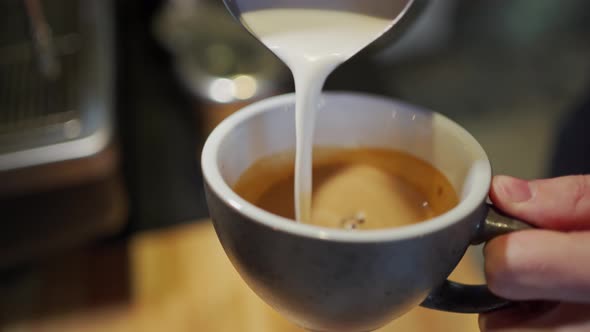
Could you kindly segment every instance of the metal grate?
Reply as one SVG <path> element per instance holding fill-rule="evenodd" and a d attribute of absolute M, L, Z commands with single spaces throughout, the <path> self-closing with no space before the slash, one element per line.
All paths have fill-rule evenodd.
<path fill-rule="evenodd" d="M 79 57 L 77 51 L 59 55 L 59 60 L 62 66 L 61 76 L 52 81 L 45 78 L 40 72 L 35 58 L 31 56 L 32 45 L 26 44 L 0 49 L 0 137 L 27 132 L 62 123 L 77 118 L 77 112 L 79 92 Z"/>
<path fill-rule="evenodd" d="M 0 0 L 0 176 L 5 171 L 19 170 L 49 164 L 59 166 L 61 162 L 74 159 L 83 159 L 100 153 L 110 141 L 112 130 L 111 116 L 112 112 L 112 17 L 110 0 L 34 0 L 25 8 L 23 0 Z M 41 11 L 36 1 L 44 2 Z M 56 66 L 46 66 L 57 62 Z"/>
<path fill-rule="evenodd" d="M 0 152 L 11 151 L 45 144 L 51 141 L 62 140 L 63 125 L 80 117 L 80 102 L 81 58 L 82 40 L 80 33 L 78 0 L 42 0 L 43 6 L 49 23 L 54 34 L 54 46 L 60 63 L 61 73 L 56 79 L 50 80 L 43 76 L 40 70 L 38 59 L 32 40 L 30 23 L 22 0 L 1 0 L 0 5 Z"/>

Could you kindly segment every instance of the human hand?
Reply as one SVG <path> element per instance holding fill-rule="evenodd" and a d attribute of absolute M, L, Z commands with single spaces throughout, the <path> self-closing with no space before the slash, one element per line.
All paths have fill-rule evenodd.
<path fill-rule="evenodd" d="M 512 308 L 482 315 L 479 321 L 480 329 L 485 332 L 542 331 L 552 331 L 585 332 L 590 331 L 590 176 L 574 176 L 543 180 L 526 181 L 504 176 L 498 176 L 493 179 L 490 197 L 498 208 L 508 214 L 536 226 L 541 229 L 517 232 L 499 237 L 489 242 L 484 249 L 486 276 L 490 290 L 499 296 L 512 300 L 525 302 Z"/>

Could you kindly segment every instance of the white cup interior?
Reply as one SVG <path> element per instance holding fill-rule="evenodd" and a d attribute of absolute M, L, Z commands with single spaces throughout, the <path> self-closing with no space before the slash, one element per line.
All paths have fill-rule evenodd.
<path fill-rule="evenodd" d="M 334 147 L 371 147 L 401 150 L 427 161 L 441 171 L 449 180 L 461 197 L 461 203 L 449 212 L 428 222 L 407 226 L 417 228 L 422 225 L 434 226 L 452 222 L 476 208 L 487 195 L 491 177 L 490 165 L 484 150 L 474 138 L 458 124 L 439 114 L 419 109 L 410 105 L 384 98 L 361 94 L 345 93 L 326 93 L 323 98 L 317 117 L 314 145 Z M 265 156 L 288 150 L 294 150 L 295 143 L 294 108 L 294 95 L 290 94 L 265 100 L 245 108 L 227 119 L 213 132 L 206 143 L 202 158 L 204 175 L 213 190 L 235 207 L 256 219 L 273 224 L 283 218 L 266 213 L 241 199 L 230 189 L 244 171 L 256 161 Z M 298 225 L 305 228 L 316 226 Z M 329 231 L 338 233 L 338 229 Z M 359 233 L 376 231 L 363 231 Z"/>

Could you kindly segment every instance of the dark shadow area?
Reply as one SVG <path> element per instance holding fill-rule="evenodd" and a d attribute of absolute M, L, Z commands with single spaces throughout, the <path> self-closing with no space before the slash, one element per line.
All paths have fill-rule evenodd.
<path fill-rule="evenodd" d="M 0 325 L 7 326 L 24 322 L 31 323 L 42 319 L 63 317 L 73 313 L 81 313 L 115 306 L 119 307 L 129 305 L 130 293 L 129 275 L 130 271 L 127 244 L 121 240 L 108 245 L 88 247 L 71 252 L 66 252 L 33 264 L 22 265 L 8 269 L 0 269 Z"/>
<path fill-rule="evenodd" d="M 127 207 L 125 193 L 119 176 L 115 176 L 52 191 L 21 195 L 0 200 L 0 209 L 3 214 L 3 221 L 0 234 L 0 269 L 6 268 L 42 259 L 60 252 L 81 246 L 101 238 L 109 237 L 121 231 L 125 224 Z"/>
<path fill-rule="evenodd" d="M 198 125 L 198 113 L 184 89 L 180 84 L 173 70 L 170 57 L 156 42 L 152 33 L 152 20 L 162 1 L 150 0 L 148 1 L 116 1 L 117 29 L 117 96 L 118 124 L 123 150 L 124 172 L 131 198 L 131 217 L 128 231 L 133 232 L 145 229 L 164 227 L 205 217 L 207 213 L 202 188 L 199 159 L 200 143 L 196 129 Z"/>
<path fill-rule="evenodd" d="M 572 112 L 565 117 L 559 129 L 557 139 L 555 145 L 551 163 L 550 176 L 557 176 L 590 174 L 590 87 L 589 90 L 588 99 L 574 108 Z"/>

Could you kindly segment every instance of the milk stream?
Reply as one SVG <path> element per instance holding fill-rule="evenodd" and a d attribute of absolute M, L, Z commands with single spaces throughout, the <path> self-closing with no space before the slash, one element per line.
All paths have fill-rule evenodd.
<path fill-rule="evenodd" d="M 313 140 L 316 114 L 321 100 L 321 91 L 326 79 L 336 67 L 353 56 L 377 38 L 394 23 L 390 20 L 345 11 L 306 9 L 267 9 L 243 13 L 241 18 L 254 34 L 289 67 L 294 77 L 296 97 L 295 113 L 296 127 L 295 195 L 296 221 L 307 222 L 311 217 Z"/>

